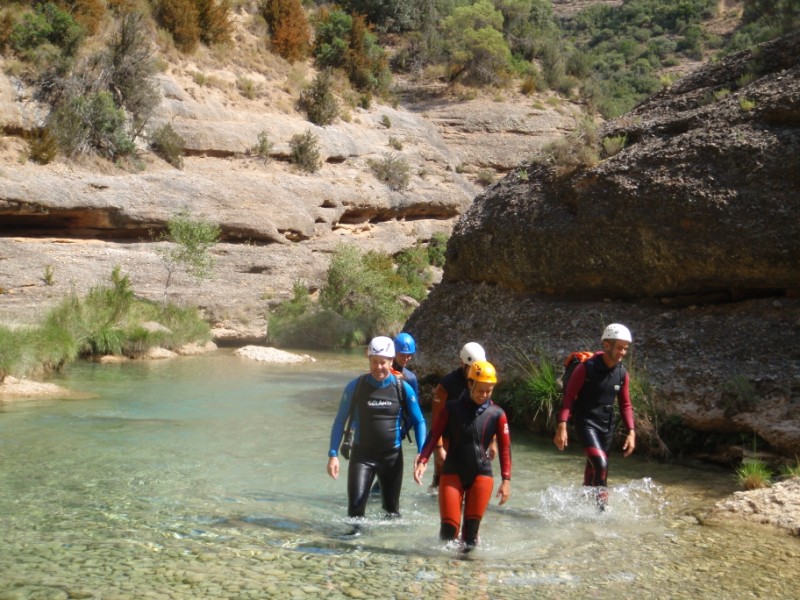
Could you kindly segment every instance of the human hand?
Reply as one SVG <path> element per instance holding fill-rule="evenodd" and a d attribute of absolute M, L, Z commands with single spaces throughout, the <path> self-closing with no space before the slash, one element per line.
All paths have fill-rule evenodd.
<path fill-rule="evenodd" d="M 499 505 L 503 505 L 509 499 L 510 493 L 510 480 L 503 480 L 497 492 L 496 496 L 500 498 Z"/>
<path fill-rule="evenodd" d="M 414 472 L 413 476 L 415 481 L 418 485 L 422 485 L 422 479 L 424 475 L 427 465 L 426 463 L 419 462 L 419 456 L 415 461 L 415 465 Z"/>
<path fill-rule="evenodd" d="M 563 451 L 568 445 L 568 441 L 567 426 L 566 421 L 558 423 L 555 435 L 553 439 L 554 444 L 558 449 Z"/>
<path fill-rule="evenodd" d="M 635 448 L 636 443 L 634 430 L 630 430 L 627 436 L 623 445 L 623 456 L 626 457 L 630 456 L 633 452 Z"/>
<path fill-rule="evenodd" d="M 339 462 L 338 457 L 329 457 L 327 465 L 327 473 L 334 479 L 338 479 L 339 471 Z"/>

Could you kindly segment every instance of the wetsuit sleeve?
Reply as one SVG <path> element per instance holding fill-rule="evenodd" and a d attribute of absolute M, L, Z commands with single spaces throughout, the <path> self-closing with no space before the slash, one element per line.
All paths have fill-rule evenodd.
<path fill-rule="evenodd" d="M 449 413 L 445 405 L 443 406 L 437 415 L 433 423 L 431 432 L 430 432 L 420 453 L 420 463 L 427 464 L 429 458 L 446 429 L 449 421 Z"/>
<path fill-rule="evenodd" d="M 630 431 L 635 429 L 635 425 L 632 404 L 630 398 L 630 375 L 626 372 L 624 380 L 618 395 L 618 399 L 620 414 L 628 429 Z"/>
<path fill-rule="evenodd" d="M 448 391 L 440 384 L 438 384 L 435 390 L 432 406 L 431 415 L 431 422 L 435 423 L 439 413 L 444 407 L 448 399 Z M 441 437 L 436 439 L 437 445 L 442 445 Z"/>
<path fill-rule="evenodd" d="M 509 427 L 506 414 L 502 412 L 497 424 L 496 438 L 498 443 L 499 459 L 502 480 L 510 480 L 511 476 L 511 463 L 510 436 Z"/>
<path fill-rule="evenodd" d="M 412 388 L 416 397 L 419 401 L 419 387 L 418 380 L 416 376 L 413 372 L 409 371 L 408 372 L 409 375 L 406 380 L 407 382 Z"/>
<path fill-rule="evenodd" d="M 408 413 L 413 423 L 415 435 L 415 440 L 418 452 L 422 450 L 423 442 L 426 438 L 426 423 L 419 404 L 417 396 L 414 392 L 413 387 L 406 382 L 403 382 Z"/>
<path fill-rule="evenodd" d="M 338 456 L 338 450 L 343 436 L 344 430 L 349 413 L 352 398 L 358 379 L 355 379 L 346 385 L 340 400 L 339 407 L 331 429 L 330 444 L 328 454 L 329 458 Z M 355 421 L 356 415 L 353 416 Z"/>
<path fill-rule="evenodd" d="M 557 422 L 567 422 L 570 416 L 574 402 L 585 382 L 586 372 L 586 366 L 584 362 L 576 366 L 569 378 L 568 384 L 562 400 L 562 405 L 558 415 Z"/>

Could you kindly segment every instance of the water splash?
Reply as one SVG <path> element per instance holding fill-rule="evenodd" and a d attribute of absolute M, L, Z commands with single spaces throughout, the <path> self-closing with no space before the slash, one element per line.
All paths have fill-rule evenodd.
<path fill-rule="evenodd" d="M 598 489 L 581 486 L 550 486 L 546 490 L 532 494 L 533 504 L 530 510 L 547 521 L 553 524 L 586 520 L 593 521 L 605 520 L 626 521 L 648 521 L 657 519 L 663 515 L 668 505 L 662 486 L 653 482 L 651 478 L 644 478 L 608 488 L 608 502 L 604 507 L 598 499 Z"/>

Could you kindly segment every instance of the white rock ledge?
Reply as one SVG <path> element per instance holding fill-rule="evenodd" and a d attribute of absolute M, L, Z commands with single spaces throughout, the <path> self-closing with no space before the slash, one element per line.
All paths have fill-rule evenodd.
<path fill-rule="evenodd" d="M 271 347 L 267 347 L 252 345 L 248 345 L 235 350 L 235 354 L 245 358 L 262 362 L 266 362 L 280 364 L 290 364 L 310 362 L 317 362 L 312 356 L 305 354 L 300 355 L 284 351 Z"/>

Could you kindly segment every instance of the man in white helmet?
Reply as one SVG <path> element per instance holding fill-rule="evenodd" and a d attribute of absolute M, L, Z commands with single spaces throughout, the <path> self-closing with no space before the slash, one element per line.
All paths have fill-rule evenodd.
<path fill-rule="evenodd" d="M 476 342 L 467 342 L 461 349 L 459 354 L 461 365 L 443 377 L 437 385 L 432 405 L 432 412 L 431 423 L 435 422 L 437 416 L 448 400 L 458 399 L 467 389 L 467 375 L 472 364 L 481 361 L 486 361 L 486 356 L 483 347 Z M 441 438 L 436 442 L 434 456 L 434 471 L 432 483 L 430 487 L 432 491 L 438 489 L 440 470 L 446 455 L 447 440 Z M 493 457 L 495 448 L 493 446 Z"/>
<path fill-rule="evenodd" d="M 631 333 L 627 327 L 618 323 L 612 323 L 606 327 L 601 336 L 602 350 L 576 366 L 568 381 L 558 416 L 558 423 L 553 442 L 560 451 L 568 445 L 567 421 L 574 416 L 575 431 L 587 458 L 584 476 L 584 485 L 596 488 L 598 503 L 601 509 L 605 508 L 608 496 L 607 491 L 608 455 L 614 435 L 615 425 L 614 402 L 618 401 L 621 416 L 629 432 L 623 444 L 623 455 L 627 458 L 635 449 L 634 417 L 629 392 L 629 375 L 622 363 L 632 342 Z"/>
<path fill-rule="evenodd" d="M 395 357 L 395 347 L 392 338 L 377 336 L 368 345 L 369 372 L 349 382 L 344 390 L 331 431 L 327 471 L 332 478 L 338 479 L 340 467 L 338 455 L 345 429 L 353 428 L 354 432 L 350 453 L 347 484 L 349 517 L 364 517 L 371 486 L 376 477 L 380 483 L 384 510 L 391 516 L 399 516 L 399 499 L 403 475 L 402 430 L 404 415 L 413 425 L 418 453 L 426 437 L 426 425 L 415 393 L 410 385 L 397 379 L 392 370 L 392 363 Z M 352 534 L 360 534 L 360 525 L 356 524 Z"/>

